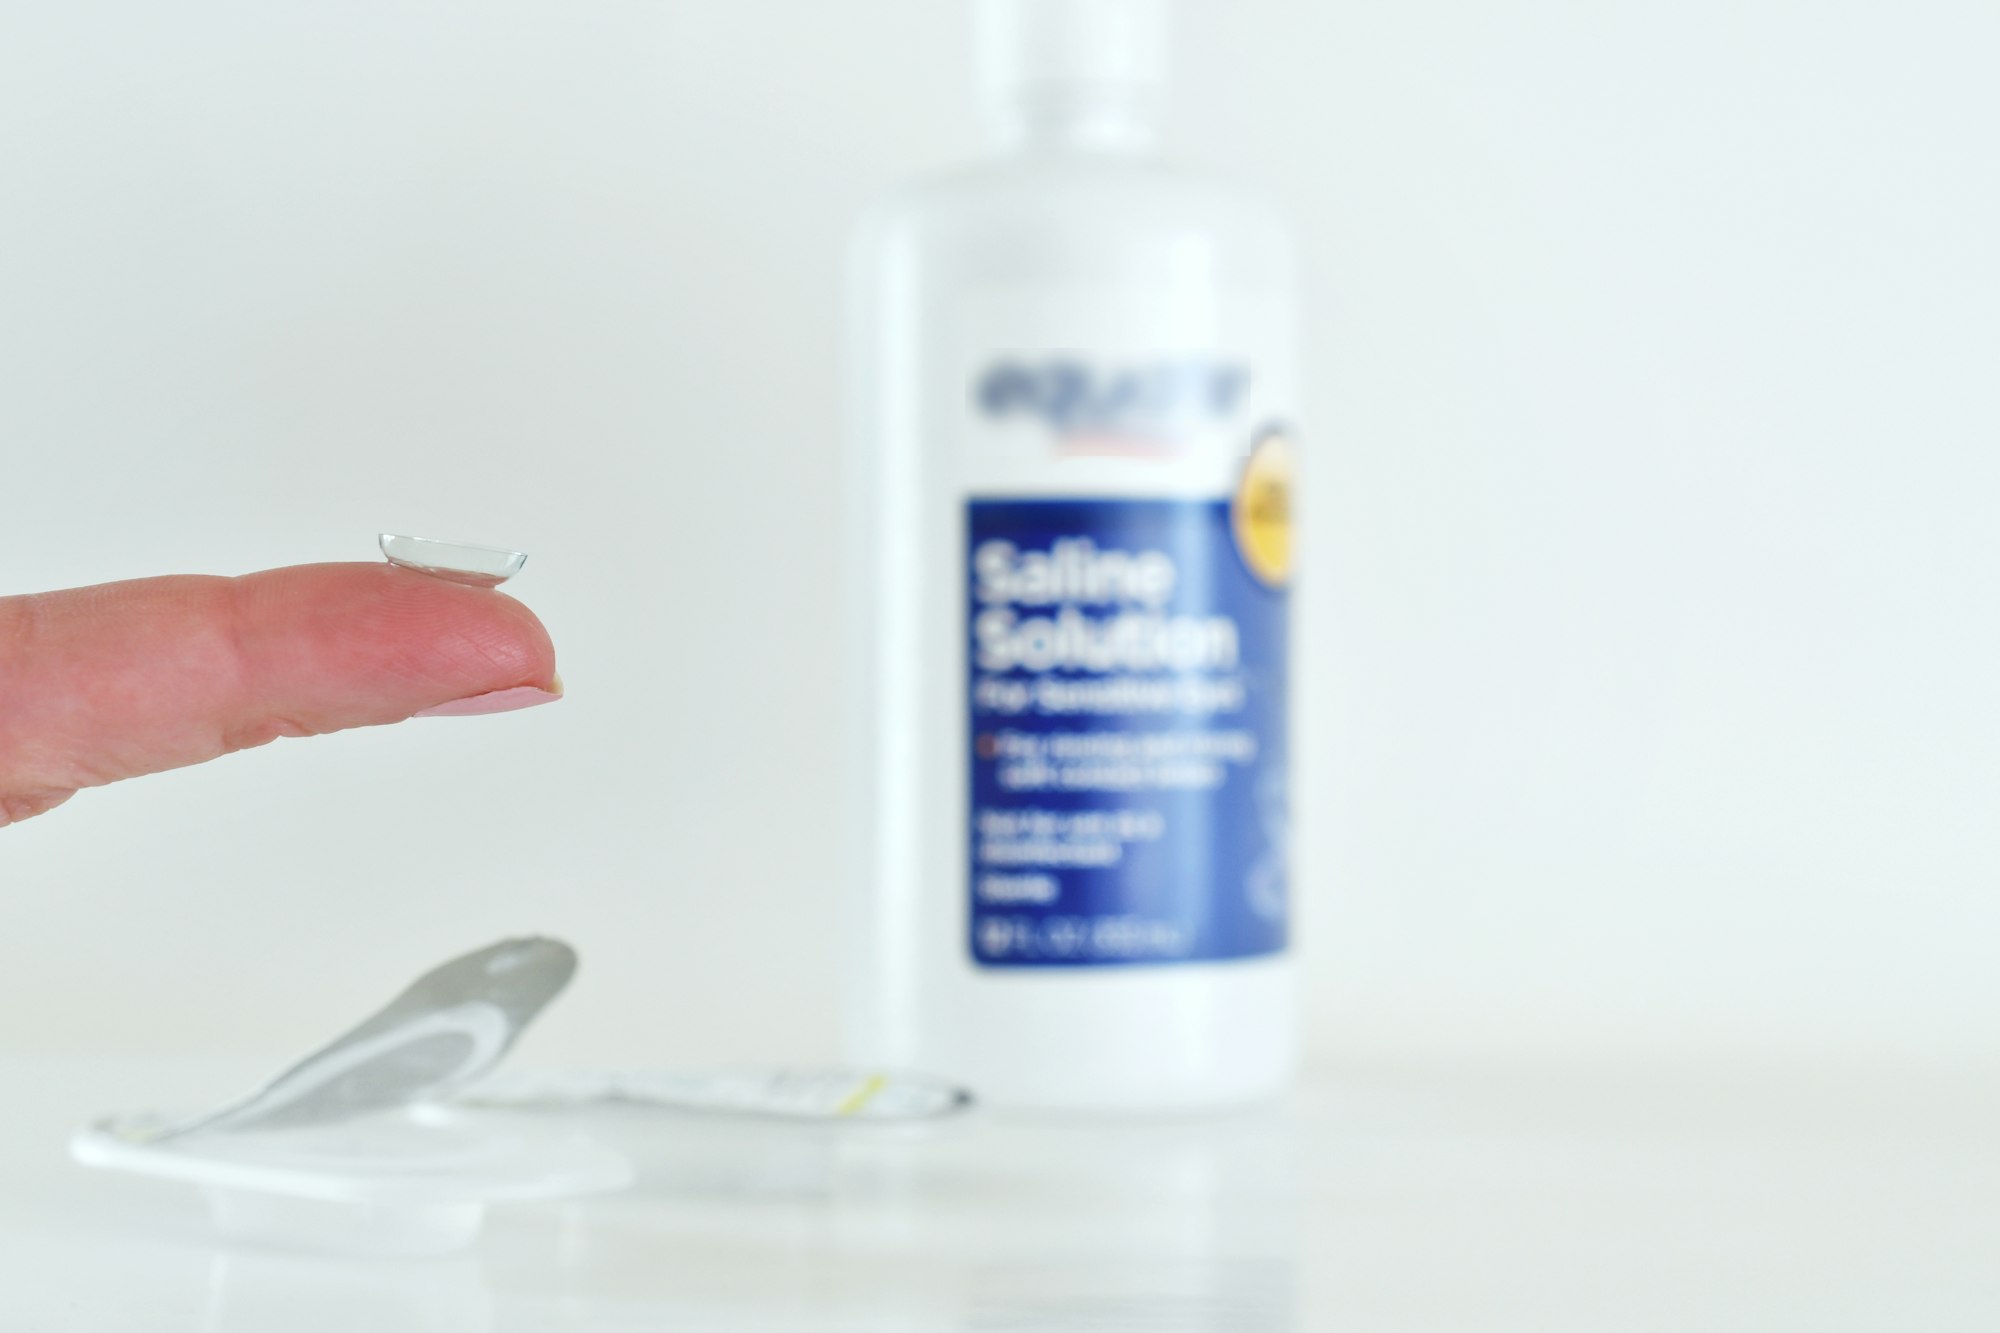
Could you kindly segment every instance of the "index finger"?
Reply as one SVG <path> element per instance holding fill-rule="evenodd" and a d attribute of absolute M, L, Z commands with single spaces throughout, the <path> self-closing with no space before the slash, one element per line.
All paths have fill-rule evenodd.
<path fill-rule="evenodd" d="M 502 593 L 445 582 L 384 564 L 327 564 L 279 569 L 232 579 L 178 575 L 0 600 L 0 825 L 52 807 L 77 789 L 203 761 L 276 739 L 395 722 L 422 713 L 496 711 L 560 698 L 552 642 L 534 613 Z"/>

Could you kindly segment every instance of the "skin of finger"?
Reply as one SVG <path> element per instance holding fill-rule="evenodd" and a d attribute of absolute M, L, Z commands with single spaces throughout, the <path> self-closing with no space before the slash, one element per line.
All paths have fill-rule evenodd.
<path fill-rule="evenodd" d="M 554 681 L 554 646 L 535 615 L 510 597 L 378 564 L 296 566 L 232 579 L 195 576 L 157 578 L 0 600 L 0 796 L 24 799 L 195 763 L 276 739 L 392 722 L 453 699 L 526 684 L 546 688 Z"/>
<path fill-rule="evenodd" d="M 74 795 L 74 790 L 42 791 L 13 795 L 0 794 L 0 828 L 43 813 L 60 805 Z"/>

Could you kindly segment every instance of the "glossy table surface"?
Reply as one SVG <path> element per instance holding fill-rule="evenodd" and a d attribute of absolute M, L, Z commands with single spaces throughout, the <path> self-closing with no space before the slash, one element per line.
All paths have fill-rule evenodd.
<path fill-rule="evenodd" d="M 1220 1118 L 1085 1123 L 982 1114 L 933 1134 L 817 1136 L 737 1125 L 622 1120 L 616 1131 L 643 1171 L 637 1189 L 591 1201 L 494 1207 L 474 1249 L 437 1260 L 352 1260 L 219 1243 L 192 1188 L 79 1168 L 64 1156 L 67 1131 L 91 1114 L 132 1107 L 134 1089 L 199 1102 L 256 1072 L 243 1066 L 19 1057 L 0 1061 L 0 1329 L 232 1333 L 496 1333 L 503 1330 L 863 1330 L 1094 1331 L 1784 1329 L 2000 1329 L 2000 1076 L 1976 1072 L 1353 1061 L 1318 1066 L 1285 1105 Z"/>

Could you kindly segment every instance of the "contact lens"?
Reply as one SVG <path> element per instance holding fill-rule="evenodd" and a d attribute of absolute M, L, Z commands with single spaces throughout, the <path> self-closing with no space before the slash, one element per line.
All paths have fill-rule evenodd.
<path fill-rule="evenodd" d="M 392 564 L 446 580 L 478 587 L 495 587 L 519 573 L 527 558 L 526 553 L 485 546 L 441 541 L 427 538 L 384 533 L 378 536 L 381 552 Z"/>

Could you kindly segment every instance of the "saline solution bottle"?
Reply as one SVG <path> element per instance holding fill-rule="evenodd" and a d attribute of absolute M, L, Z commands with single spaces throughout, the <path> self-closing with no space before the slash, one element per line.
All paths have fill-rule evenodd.
<path fill-rule="evenodd" d="M 1275 1095 L 1288 1082 L 1297 1047 L 1289 922 L 1287 666 L 1295 400 L 1293 266 L 1287 233 L 1256 200 L 1168 165 L 1156 154 L 1167 46 L 1162 0 L 977 0 L 977 60 L 993 152 L 979 164 L 904 188 L 864 221 L 853 256 L 854 493 L 858 706 L 851 820 L 858 899 L 849 1053 L 861 1062 L 952 1076 L 997 1106 L 1172 1111 Z"/>

